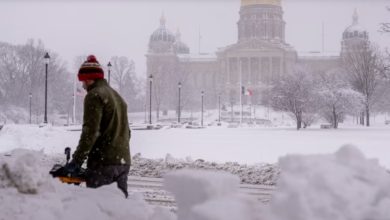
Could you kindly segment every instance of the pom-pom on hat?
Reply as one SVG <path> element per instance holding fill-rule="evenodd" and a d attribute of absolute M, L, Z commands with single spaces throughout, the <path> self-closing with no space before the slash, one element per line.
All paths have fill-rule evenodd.
<path fill-rule="evenodd" d="M 78 75 L 79 81 L 92 80 L 99 79 L 103 79 L 104 77 L 104 72 L 101 66 L 94 55 L 89 55 L 87 58 L 87 59 L 81 66 L 79 70 Z"/>

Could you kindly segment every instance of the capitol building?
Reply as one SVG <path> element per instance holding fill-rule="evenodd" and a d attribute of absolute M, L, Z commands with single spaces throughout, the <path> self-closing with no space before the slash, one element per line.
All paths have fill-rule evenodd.
<path fill-rule="evenodd" d="M 152 96 L 153 100 L 153 110 L 158 112 L 178 109 L 178 83 L 182 84 L 181 109 L 185 110 L 192 109 L 198 109 L 201 101 L 201 92 L 204 91 L 204 97 L 205 107 L 211 109 L 218 109 L 218 99 L 226 106 L 238 105 L 242 88 L 248 89 L 252 92 L 252 96 L 242 96 L 243 104 L 261 105 L 261 97 L 265 88 L 274 80 L 288 72 L 297 64 L 305 65 L 313 72 L 324 72 L 340 66 L 343 54 L 347 53 L 350 48 L 357 44 L 369 42 L 367 31 L 359 25 L 357 12 L 353 13 L 352 24 L 341 34 L 341 54 L 327 55 L 320 53 L 298 54 L 294 47 L 285 41 L 285 31 L 286 23 L 283 18 L 283 11 L 281 0 L 241 0 L 241 6 L 239 12 L 240 17 L 237 23 L 237 42 L 218 49 L 214 54 L 191 54 L 189 47 L 181 39 L 180 32 L 174 33 L 166 28 L 166 20 L 162 15 L 160 25 L 151 35 L 146 56 L 147 60 L 147 77 L 153 76 Z M 146 93 L 149 97 L 149 88 Z"/>

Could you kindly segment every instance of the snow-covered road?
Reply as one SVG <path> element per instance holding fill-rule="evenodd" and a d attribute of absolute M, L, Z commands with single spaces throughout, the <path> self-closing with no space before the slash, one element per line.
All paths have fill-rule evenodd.
<path fill-rule="evenodd" d="M 169 192 L 163 189 L 163 179 L 161 178 L 137 177 L 135 176 L 129 176 L 128 183 L 130 194 L 133 192 L 139 192 L 143 194 L 146 201 L 150 203 L 150 204 L 168 207 L 174 208 L 176 205 L 173 195 Z M 260 202 L 265 203 L 269 202 L 273 191 L 276 190 L 274 186 L 261 185 L 245 184 L 240 184 L 239 191 L 242 194 L 252 197 Z"/>

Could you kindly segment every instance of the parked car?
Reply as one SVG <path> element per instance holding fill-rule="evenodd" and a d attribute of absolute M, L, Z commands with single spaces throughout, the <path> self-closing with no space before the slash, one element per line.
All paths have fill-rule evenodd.
<path fill-rule="evenodd" d="M 390 120 L 385 120 L 385 125 L 390 125 Z"/>

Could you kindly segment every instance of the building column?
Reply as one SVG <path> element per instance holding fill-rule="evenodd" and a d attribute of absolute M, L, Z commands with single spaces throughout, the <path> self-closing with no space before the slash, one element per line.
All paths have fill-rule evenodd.
<path fill-rule="evenodd" d="M 251 68 L 252 64 L 251 66 L 252 62 L 252 58 L 250 57 L 248 57 L 248 72 L 247 70 L 248 74 L 247 73 L 248 77 L 248 81 L 247 79 L 249 85 L 252 84 L 252 70 Z"/>
<path fill-rule="evenodd" d="M 279 78 L 279 81 L 282 75 L 283 73 L 284 75 L 283 62 L 284 64 L 283 59 L 283 57 L 280 57 L 280 64 L 279 62 L 280 67 Z"/>
<path fill-rule="evenodd" d="M 261 83 L 262 79 L 261 75 L 262 77 L 262 68 L 261 61 L 261 57 L 257 57 L 258 63 L 258 70 L 257 74 L 258 74 L 257 78 L 257 82 L 254 82 L 259 86 Z"/>
<path fill-rule="evenodd" d="M 272 82 L 270 81 L 274 78 L 273 67 L 273 57 L 270 57 L 269 60 L 269 69 L 270 77 L 269 82 Z"/>
<path fill-rule="evenodd" d="M 226 62 L 227 68 L 226 66 L 227 74 L 226 80 L 227 79 L 226 81 L 228 85 L 229 84 L 230 84 L 231 77 L 230 76 L 230 59 L 231 58 L 227 57 Z"/>

